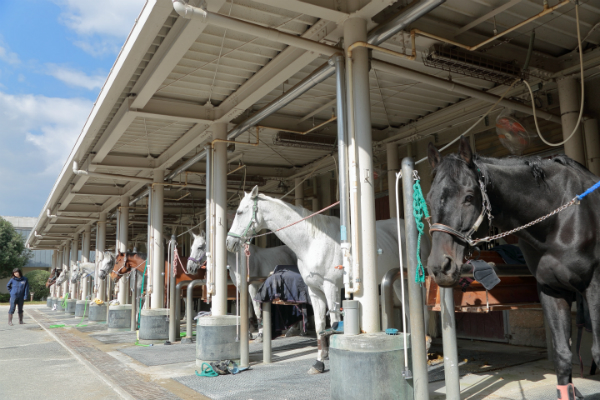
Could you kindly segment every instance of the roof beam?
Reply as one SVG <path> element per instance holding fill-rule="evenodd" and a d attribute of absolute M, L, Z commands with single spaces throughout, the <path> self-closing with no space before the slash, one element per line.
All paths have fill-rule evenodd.
<path fill-rule="evenodd" d="M 325 19 L 339 24 L 349 17 L 349 14 L 319 5 L 310 3 L 305 1 L 291 0 L 254 0 L 255 2 L 260 3 L 310 16 Z M 331 5 L 335 5 L 333 1 Z M 323 1 L 319 2 L 323 4 Z"/>
<path fill-rule="evenodd" d="M 151 99 L 142 110 L 130 107 L 130 113 L 137 117 L 142 117 L 155 119 L 193 123 L 209 123 L 213 120 L 211 110 L 203 106 L 181 102 L 177 102 L 160 99 Z"/>
<path fill-rule="evenodd" d="M 71 194 L 77 196 L 77 195 L 82 196 L 119 196 L 123 195 L 123 189 L 119 187 L 102 186 L 98 186 L 86 185 L 86 186 L 77 191 L 71 191 Z"/>
<path fill-rule="evenodd" d="M 459 29 L 454 32 L 454 36 L 457 36 L 469 30 L 487 20 L 492 18 L 496 15 L 508 9 L 522 1 L 523 0 L 512 0 L 496 8 L 466 25 Z"/>
<path fill-rule="evenodd" d="M 128 113 L 131 99 L 126 99 L 121 106 L 106 129 L 100 140 L 95 146 L 93 151 L 96 153 L 93 159 L 93 163 L 101 163 L 121 137 L 123 134 L 133 121 L 135 117 L 132 113 Z"/>
<path fill-rule="evenodd" d="M 168 76 L 204 30 L 208 25 L 200 20 L 194 19 L 186 19 L 179 17 L 161 44 L 159 48 L 132 89 L 136 96 L 132 104 L 132 108 L 144 108 L 147 103 L 160 87 Z M 218 12 L 225 2 L 225 0 L 214 0 L 208 2 L 208 11 L 214 12 Z"/>

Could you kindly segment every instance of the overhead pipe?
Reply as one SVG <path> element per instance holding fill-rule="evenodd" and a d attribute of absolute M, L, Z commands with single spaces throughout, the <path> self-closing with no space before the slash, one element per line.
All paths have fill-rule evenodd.
<path fill-rule="evenodd" d="M 452 92 L 458 93 L 467 96 L 491 103 L 497 102 L 500 98 L 499 96 L 444 79 L 439 78 L 397 65 L 388 63 L 377 59 L 372 59 L 371 64 L 373 69 L 395 75 Z M 505 99 L 501 99 L 499 103 L 501 106 L 525 113 L 529 115 L 533 115 L 532 108 L 521 103 Z M 537 115 L 549 121 L 559 124 L 561 124 L 561 118 L 551 113 L 536 111 Z"/>
<path fill-rule="evenodd" d="M 181 0 L 173 0 L 173 7 L 178 14 L 184 18 L 200 20 L 204 23 L 247 34 L 269 40 L 275 42 L 284 44 L 320 54 L 330 56 L 340 51 L 337 48 L 315 41 L 279 31 L 277 29 L 269 28 L 208 11 L 202 8 L 194 7 Z"/>

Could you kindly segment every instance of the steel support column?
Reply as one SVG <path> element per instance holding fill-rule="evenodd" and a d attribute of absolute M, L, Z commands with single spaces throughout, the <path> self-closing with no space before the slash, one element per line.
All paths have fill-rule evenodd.
<path fill-rule="evenodd" d="M 358 181 L 360 225 L 361 269 L 361 290 L 355 293 L 355 299 L 361 303 L 361 330 L 367 333 L 380 332 L 380 323 L 377 272 L 376 267 L 376 254 L 377 248 L 375 222 L 375 206 L 373 165 L 372 154 L 372 131 L 370 111 L 369 72 L 369 54 L 367 48 L 356 48 L 352 54 L 352 74 L 349 78 L 349 84 L 353 91 L 353 104 L 351 105 L 353 114 L 354 146 L 356 153 Z M 359 18 L 350 18 L 344 24 L 344 42 L 347 47 L 356 42 L 363 42 L 367 40 L 367 21 Z"/>
<path fill-rule="evenodd" d="M 576 125 L 580 111 L 578 83 L 577 80 L 571 77 L 568 77 L 557 80 L 563 137 L 565 140 L 572 132 Z M 567 156 L 586 166 L 585 158 L 585 154 L 581 129 L 581 124 L 571 139 L 564 144 L 564 149 Z"/>
<path fill-rule="evenodd" d="M 161 184 L 154 184 L 152 187 L 152 222 L 153 244 L 152 271 L 152 282 L 151 305 L 151 309 L 164 308 L 164 275 L 165 269 L 163 235 L 163 217 L 164 195 L 164 186 Z M 164 170 L 154 170 L 154 183 L 162 183 L 164 179 Z"/>
<path fill-rule="evenodd" d="M 91 225 L 87 224 L 84 229 L 84 233 L 82 235 L 82 246 L 81 263 L 88 263 L 90 259 L 90 252 L 91 230 Z M 87 276 L 80 280 L 82 288 L 81 300 L 86 300 L 88 295 L 90 278 Z"/>
<path fill-rule="evenodd" d="M 58 255 L 58 251 L 57 250 L 53 250 L 52 257 L 52 269 L 54 269 L 58 267 L 57 259 Z M 57 285 L 55 284 L 51 286 L 51 297 L 58 297 L 57 294 L 58 294 Z"/>
<path fill-rule="evenodd" d="M 303 183 L 302 178 L 296 178 L 294 184 L 295 182 L 295 187 L 294 191 L 295 195 L 295 206 L 302 207 L 303 207 L 304 202 L 304 198 Z"/>
<path fill-rule="evenodd" d="M 70 248 L 71 240 L 66 240 L 63 255 L 63 268 L 66 268 L 69 272 L 68 277 L 68 281 L 64 285 L 64 293 L 69 293 L 69 298 L 73 299 L 73 293 L 71 292 L 72 288 L 71 277 L 72 269 L 70 265 Z"/>
<path fill-rule="evenodd" d="M 129 210 L 129 207 L 130 196 L 121 196 L 121 205 L 119 209 L 118 218 L 119 218 L 118 225 L 119 231 L 117 237 L 118 238 L 117 242 L 118 252 L 123 253 L 127 253 L 128 243 Z M 130 304 L 130 296 L 129 277 L 124 276 L 118 281 L 119 289 L 118 300 L 121 305 Z"/>
<path fill-rule="evenodd" d="M 587 161 L 587 166 L 590 171 L 600 177 L 600 136 L 598 124 L 598 120 L 594 118 L 585 120 L 584 125 L 584 129 L 586 145 Z"/>
<path fill-rule="evenodd" d="M 75 234 L 72 242 L 70 254 L 70 263 L 71 267 L 77 264 L 78 260 L 79 246 L 79 234 Z M 69 289 L 73 291 L 72 299 L 80 299 L 79 295 L 80 289 L 80 282 L 76 282 L 71 284 L 71 289 Z"/>
<path fill-rule="evenodd" d="M 106 247 L 106 212 L 102 212 L 99 217 L 99 221 L 97 223 L 97 229 L 96 233 L 97 237 L 96 246 L 96 251 L 97 257 L 102 257 Z M 98 280 L 97 285 L 97 292 L 96 297 L 103 301 L 107 301 L 106 295 L 106 291 L 107 281 L 111 278 L 108 276 L 103 280 Z M 98 263 L 99 258 L 97 258 L 95 263 L 99 264 Z M 102 256 L 99 254 L 102 253 Z"/>
<path fill-rule="evenodd" d="M 227 222 L 227 144 L 223 142 L 215 142 L 214 147 L 213 174 L 212 196 L 213 194 L 215 215 L 213 220 L 215 233 L 213 247 L 215 253 L 213 257 L 215 276 L 215 293 L 212 304 L 212 316 L 218 316 L 227 315 L 227 280 L 228 278 L 226 240 L 228 227 Z M 227 135 L 227 128 L 225 123 L 218 123 L 213 126 L 213 140 L 226 139 Z"/>

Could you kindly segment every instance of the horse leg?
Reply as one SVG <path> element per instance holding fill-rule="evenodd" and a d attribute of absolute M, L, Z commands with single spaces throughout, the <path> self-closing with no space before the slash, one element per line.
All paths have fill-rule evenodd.
<path fill-rule="evenodd" d="M 596 267 L 594 274 L 590 284 L 586 290 L 585 294 L 590 312 L 590 317 L 592 325 L 593 342 L 592 349 L 592 356 L 596 366 L 600 366 L 600 268 Z"/>
<path fill-rule="evenodd" d="M 309 374 L 314 374 L 324 372 L 324 365 L 323 361 L 328 355 L 327 349 L 323 349 L 320 332 L 322 332 L 325 328 L 326 301 L 323 292 L 308 285 L 308 289 L 314 311 L 315 325 L 317 334 L 318 352 L 316 363 L 309 369 Z"/>
<path fill-rule="evenodd" d="M 572 300 L 562 297 L 553 297 L 539 289 L 539 295 L 545 318 L 545 323 L 549 324 L 552 334 L 552 342 L 555 350 L 554 359 L 554 365 L 560 392 L 560 386 L 565 386 L 571 384 L 572 362 L 572 355 L 569 343 L 571 332 L 571 306 Z"/>

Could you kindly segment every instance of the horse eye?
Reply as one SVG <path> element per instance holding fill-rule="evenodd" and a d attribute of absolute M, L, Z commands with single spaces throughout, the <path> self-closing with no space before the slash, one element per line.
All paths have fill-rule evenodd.
<path fill-rule="evenodd" d="M 471 203 L 473 200 L 473 196 L 471 195 L 467 195 L 465 198 L 465 203 Z"/>
<path fill-rule="evenodd" d="M 239 209 L 236 213 L 237 215 L 241 215 L 242 213 L 241 209 L 240 211 Z"/>

